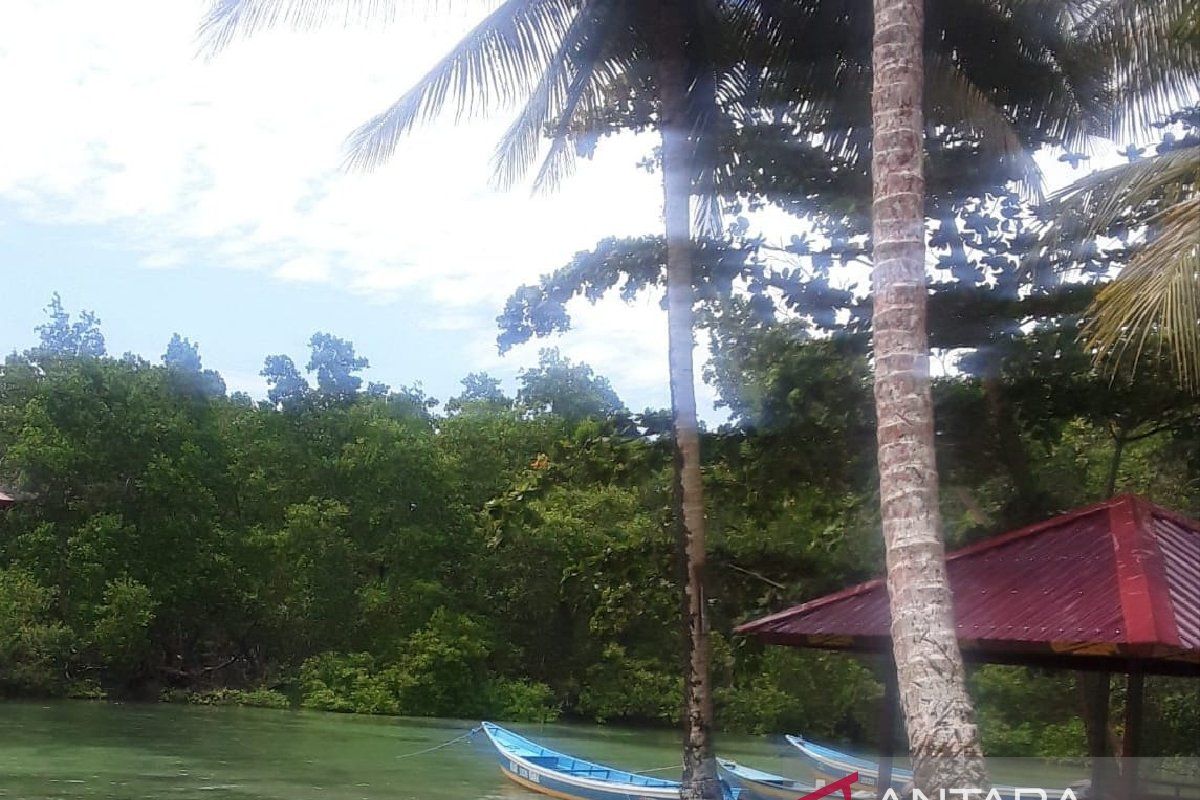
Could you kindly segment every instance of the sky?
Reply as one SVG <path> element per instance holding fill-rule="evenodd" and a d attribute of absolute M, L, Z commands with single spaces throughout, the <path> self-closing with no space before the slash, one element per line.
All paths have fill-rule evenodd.
<path fill-rule="evenodd" d="M 0 15 L 0 75 L 4 75 L 5 123 L 0 133 L 0 350 L 29 347 L 52 292 L 59 291 L 68 310 L 90 309 L 99 314 L 111 353 L 135 352 L 156 361 L 175 331 L 199 343 L 206 367 L 220 370 L 232 390 L 266 392 L 259 373 L 265 355 L 283 352 L 304 364 L 307 338 L 318 329 L 351 339 L 372 364 L 367 379 L 422 387 L 442 401 L 456 394 L 466 373 L 486 369 L 514 391 L 517 371 L 536 363 L 538 348 L 552 345 L 609 377 L 630 408 L 667 405 L 665 320 L 655 299 L 573 306 L 574 331 L 497 354 L 495 319 L 512 289 L 562 265 L 603 237 L 651 233 L 661 226 L 658 179 L 636 165 L 654 146 L 645 136 L 612 138 L 555 194 L 532 196 L 527 185 L 504 193 L 490 189 L 488 161 L 508 115 L 482 120 L 441 119 L 405 139 L 391 164 L 368 175 L 341 171 L 343 137 L 414 83 L 477 19 L 481 4 L 456 4 L 435 15 L 413 13 L 384 28 L 333 28 L 316 32 L 273 31 L 235 44 L 214 58 L 197 57 L 196 29 L 206 2 L 152 0 L 5 0 Z M 702 388 L 702 404 L 712 418 L 712 392 Z"/>
<path fill-rule="evenodd" d="M 484 369 L 514 392 L 518 370 L 535 364 L 539 347 L 556 345 L 570 358 L 591 363 L 633 409 L 667 406 L 665 318 L 656 299 L 572 304 L 573 331 L 497 354 L 495 318 L 513 289 L 555 269 L 603 237 L 651 233 L 661 229 L 659 178 L 636 166 L 653 149 L 653 139 L 632 134 L 608 139 L 555 194 L 533 196 L 526 185 L 504 193 L 488 187 L 488 158 L 510 115 L 478 120 L 443 118 L 405 138 L 391 163 L 367 175 L 341 171 L 344 136 L 407 89 L 477 21 L 488 4 L 432 4 L 437 14 L 410 13 L 389 26 L 269 32 L 236 43 L 212 59 L 198 56 L 197 28 L 206 0 L 5 0 L 0 7 L 0 59 L 6 124 L 0 127 L 0 349 L 6 352 L 32 345 L 50 295 L 59 291 L 66 309 L 97 312 L 111 353 L 133 352 L 157 361 L 174 332 L 198 341 L 205 367 L 221 371 L 230 389 L 265 395 L 260 371 L 265 355 L 285 352 L 303 365 L 311 333 L 323 330 L 351 340 L 371 364 L 366 379 L 421 387 L 442 401 L 456 394 L 463 375 Z M 698 387 L 702 417 L 720 421 L 710 386 Z"/>

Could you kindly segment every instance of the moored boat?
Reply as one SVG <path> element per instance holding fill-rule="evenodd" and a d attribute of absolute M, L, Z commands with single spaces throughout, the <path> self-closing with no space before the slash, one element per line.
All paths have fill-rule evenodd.
<path fill-rule="evenodd" d="M 806 783 L 742 765 L 734 761 L 718 758 L 718 764 L 727 783 L 734 788 L 741 789 L 748 800 L 795 800 L 814 791 L 817 787 L 810 783 Z M 873 797 L 873 794 L 861 793 L 854 796 L 864 798 Z"/>
<path fill-rule="evenodd" d="M 879 766 L 877 762 L 842 752 L 807 740 L 800 736 L 786 735 L 786 740 L 799 751 L 802 757 L 816 776 L 827 781 L 833 780 L 854 772 L 859 773 L 859 779 L 855 787 L 859 789 L 877 787 L 879 780 Z M 891 774 L 890 785 L 898 790 L 912 781 L 913 775 L 910 770 L 893 767 Z"/>
<path fill-rule="evenodd" d="M 580 759 L 548 748 L 493 723 L 483 722 L 481 728 L 496 751 L 501 772 L 512 781 L 529 790 L 564 800 L 679 800 L 681 784 L 677 781 L 630 772 Z M 723 784 L 724 800 L 737 800 L 740 793 Z"/>
<path fill-rule="evenodd" d="M 877 797 L 879 781 L 879 766 L 877 762 L 814 743 L 799 736 L 787 735 L 786 740 L 798 750 L 817 778 L 826 782 L 831 782 L 848 774 L 857 772 L 859 777 L 853 788 L 855 792 L 864 791 Z M 900 793 L 914 780 L 912 770 L 893 767 L 888 785 Z M 992 784 L 996 794 L 1005 800 L 1017 800 L 1018 787 Z M 1063 790 L 1044 790 L 1048 796 L 1060 797 Z M 1022 793 L 1027 797 L 1036 796 L 1031 788 Z"/>

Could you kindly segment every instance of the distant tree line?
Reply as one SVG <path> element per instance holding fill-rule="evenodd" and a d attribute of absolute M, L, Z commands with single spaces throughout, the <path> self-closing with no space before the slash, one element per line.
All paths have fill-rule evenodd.
<path fill-rule="evenodd" d="M 218 373 L 204 369 L 197 344 L 175 335 L 159 365 L 133 355 L 109 357 L 98 318 L 86 312 L 73 320 L 55 296 L 35 347 L 8 356 L 0 370 L 0 483 L 21 501 L 0 516 L 0 690 L 11 696 L 74 696 L 232 702 L 376 713 L 539 719 L 558 717 L 666 723 L 680 712 L 678 592 L 670 518 L 670 455 L 663 412 L 630 413 L 606 379 L 551 349 L 520 375 L 515 398 L 485 373 L 466 376 L 462 393 L 442 405 L 418 389 L 362 382 L 366 362 L 345 339 L 315 333 L 304 374 L 283 355 L 266 358 L 267 400 L 228 394 Z M 881 691 L 879 665 L 842 656 L 764 647 L 729 635 L 737 622 L 878 573 L 880 565 L 868 363 L 854 336 L 816 337 L 803 321 L 750 324 L 735 303 L 710 325 L 714 357 L 707 371 L 733 421 L 702 436 L 711 541 L 714 665 L 719 723 L 726 729 L 860 739 L 871 736 Z M 959 373 L 940 381 L 936 394 L 947 535 L 957 544 L 1105 495 L 1111 482 L 1193 515 L 1200 507 L 1200 408 L 1168 382 L 1127 387 L 1094 373 L 1067 322 L 1009 336 L 993 376 Z M 1085 748 L 1073 675 L 988 667 L 971 676 L 990 753 L 1072 754 Z M 1159 752 L 1186 752 L 1200 726 L 1196 689 L 1183 681 L 1152 681 L 1152 746 Z M 1008 426 L 990 425 L 998 392 Z M 1000 457 L 1015 446 L 1026 458 Z"/>

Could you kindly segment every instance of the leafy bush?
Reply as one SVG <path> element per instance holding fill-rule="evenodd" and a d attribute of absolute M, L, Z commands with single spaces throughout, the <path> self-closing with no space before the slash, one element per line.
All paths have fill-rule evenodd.
<path fill-rule="evenodd" d="M 411 636 L 404 645 L 397 664 L 397 685 L 399 689 L 401 713 L 412 715 L 465 717 L 479 715 L 484 709 L 486 701 L 487 660 L 490 650 L 484 639 L 484 626 L 468 617 L 440 609 L 435 612 L 426 626 Z"/>
<path fill-rule="evenodd" d="M 103 603 L 100 607 L 92 630 L 92 640 L 103 661 L 116 678 L 126 680 L 134 676 L 140 669 L 151 650 L 150 627 L 155 617 L 156 604 L 147 586 L 128 577 L 108 581 L 104 591 Z"/>
<path fill-rule="evenodd" d="M 28 571 L 0 568 L 0 691 L 7 693 L 25 693 L 47 695 L 62 694 L 65 688 L 65 667 L 73 641 L 73 635 L 67 627 L 53 619 L 52 613 L 57 591 L 43 587 Z"/>
<path fill-rule="evenodd" d="M 714 694 L 718 722 L 723 729 L 754 733 L 800 730 L 811 736 L 834 739 L 858 739 L 865 735 L 873 736 L 883 687 L 860 662 L 848 656 L 787 648 L 766 648 L 757 659 L 758 670 L 726 687 L 717 689 Z M 747 667 L 756 662 L 747 657 Z"/>
<path fill-rule="evenodd" d="M 382 714 L 401 714 L 400 697 L 401 691 L 396 670 L 378 669 L 374 657 L 367 653 L 345 654 L 328 652 L 306 660 L 300 669 L 301 705 L 308 708 L 330 711 Z"/>
<path fill-rule="evenodd" d="M 96 680 L 86 678 L 72 681 L 67 685 L 64 693 L 66 697 L 71 699 L 92 700 L 104 700 L 108 699 L 108 694 Z"/>
<path fill-rule="evenodd" d="M 287 696 L 280 692 L 264 688 L 249 690 L 243 690 L 223 688 L 205 692 L 194 692 L 183 690 L 166 690 L 160 696 L 161 702 L 185 703 L 195 705 L 218 706 L 242 706 L 281 709 L 291 708 L 291 703 Z"/>
<path fill-rule="evenodd" d="M 586 682 L 579 696 L 578 709 L 599 722 L 615 718 L 625 718 L 647 721 L 678 722 L 682 699 L 682 682 L 676 663 L 665 664 L 655 661 L 630 657 L 622 645 L 610 644 L 605 647 L 601 662 L 588 669 L 586 675 Z"/>
<path fill-rule="evenodd" d="M 489 682 L 487 692 L 487 716 L 503 721 L 548 723 L 558 719 L 562 710 L 561 704 L 557 703 L 553 690 L 543 683 L 496 678 Z"/>
<path fill-rule="evenodd" d="M 793 719 L 801 715 L 800 707 L 803 703 L 777 686 L 771 676 L 759 675 L 746 684 L 715 689 L 715 701 L 720 727 L 725 730 L 756 734 L 764 734 L 781 730 L 786 719 Z"/>
<path fill-rule="evenodd" d="M 1085 730 L 1079 715 L 1080 705 L 1072 677 L 1061 672 L 1049 672 L 1019 667 L 984 665 L 973 671 L 969 682 L 976 704 L 981 735 L 985 752 L 996 757 L 1026 757 L 1030 756 L 1063 757 L 1083 756 L 1087 751 Z"/>

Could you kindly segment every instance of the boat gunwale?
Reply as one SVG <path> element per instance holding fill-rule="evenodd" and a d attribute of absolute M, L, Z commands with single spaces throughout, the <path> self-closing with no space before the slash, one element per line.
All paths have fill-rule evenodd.
<path fill-rule="evenodd" d="M 865 777 L 871 777 L 877 780 L 879 775 L 879 765 L 876 761 L 835 750 L 808 740 L 801 736 L 789 734 L 785 734 L 786 740 L 808 758 L 826 767 L 831 766 L 843 768 L 848 772 L 859 771 L 860 781 Z M 892 767 L 892 782 L 913 779 L 913 773 L 908 769 Z"/>
<path fill-rule="evenodd" d="M 680 795 L 681 784 L 673 781 L 645 776 L 646 780 L 660 782 L 656 785 L 651 785 L 583 777 L 570 772 L 534 763 L 515 752 L 494 736 L 492 730 L 498 730 L 522 740 L 557 757 L 563 757 L 623 775 L 632 776 L 636 773 L 609 767 L 565 754 L 540 745 L 518 734 L 494 723 L 484 722 L 481 726 L 489 740 L 499 753 L 538 775 L 550 777 L 589 789 L 613 793 L 619 792 L 642 797 L 650 796 L 677 800 Z"/>
<path fill-rule="evenodd" d="M 789 778 L 742 765 L 735 761 L 728 759 L 718 758 L 718 763 L 721 768 L 734 777 L 751 796 L 763 791 L 755 787 L 763 787 L 780 792 L 808 794 L 822 787 L 816 783 L 807 784 L 797 779 Z M 852 800 L 873 800 L 878 795 L 872 790 L 860 790 L 852 791 Z M 758 778 L 746 774 L 747 771 L 766 777 Z"/>

